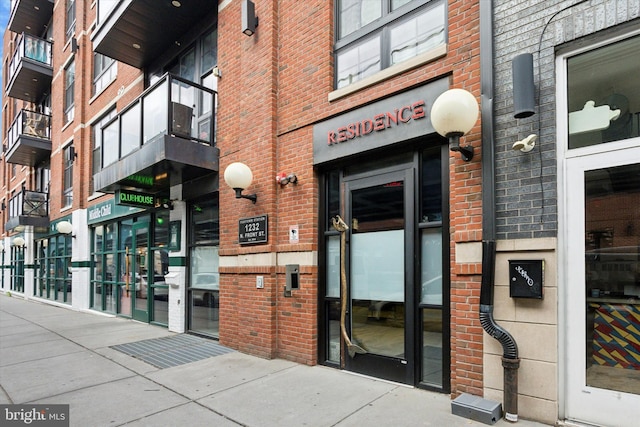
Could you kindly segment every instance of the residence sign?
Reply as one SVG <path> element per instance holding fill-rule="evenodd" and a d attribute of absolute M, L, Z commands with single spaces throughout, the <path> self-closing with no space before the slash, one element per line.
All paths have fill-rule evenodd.
<path fill-rule="evenodd" d="M 357 137 L 364 137 L 373 132 L 378 132 L 391 127 L 408 123 L 412 120 L 417 120 L 425 118 L 425 100 L 420 100 L 409 105 L 405 105 L 399 108 L 395 108 L 394 110 L 374 115 L 373 118 L 369 118 L 342 126 L 335 130 L 329 130 L 327 134 L 327 144 L 331 145 L 348 141 Z"/>
<path fill-rule="evenodd" d="M 443 78 L 406 92 L 401 93 L 337 116 L 315 125 L 313 130 L 314 148 L 314 161 L 315 165 L 394 144 L 434 133 L 430 118 L 430 110 L 433 103 L 438 96 L 449 88 L 449 78 Z"/>

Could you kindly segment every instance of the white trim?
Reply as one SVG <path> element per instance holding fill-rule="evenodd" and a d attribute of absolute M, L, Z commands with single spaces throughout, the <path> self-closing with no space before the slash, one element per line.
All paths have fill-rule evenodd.
<path fill-rule="evenodd" d="M 384 69 L 373 75 L 358 81 L 345 87 L 333 91 L 328 94 L 328 101 L 331 102 L 373 85 L 397 75 L 430 62 L 434 61 L 446 55 L 448 48 L 448 44 L 442 44 L 422 54 Z"/>
<path fill-rule="evenodd" d="M 276 253 L 276 252 L 252 254 L 243 254 L 232 256 L 219 256 L 219 267 L 268 267 L 283 266 L 289 264 L 297 264 L 301 266 L 317 266 L 318 261 L 317 252 L 313 251 L 301 252 L 284 252 Z"/>
<path fill-rule="evenodd" d="M 567 61 L 570 57 L 602 47 L 640 34 L 640 30 L 636 29 L 614 37 L 558 53 L 555 59 L 556 81 L 555 105 L 556 109 L 556 153 L 558 205 L 558 250 L 557 254 L 558 304 L 558 400 L 559 418 L 583 422 L 602 422 L 606 419 L 613 424 L 621 423 L 630 408 L 640 405 L 640 396 L 632 394 L 586 386 L 586 364 L 584 352 L 584 341 L 586 334 L 586 323 L 584 309 L 586 301 L 585 289 L 576 289 L 576 283 L 585 284 L 584 257 L 585 212 L 584 177 L 585 171 L 640 162 L 640 137 L 572 149 L 568 149 Z"/>

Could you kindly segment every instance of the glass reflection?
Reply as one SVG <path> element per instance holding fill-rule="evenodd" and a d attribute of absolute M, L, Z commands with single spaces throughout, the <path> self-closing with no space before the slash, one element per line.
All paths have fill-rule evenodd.
<path fill-rule="evenodd" d="M 636 208 L 640 203 L 640 177 L 637 164 L 585 172 L 585 278 L 587 342 L 586 349 L 586 385 L 630 393 L 640 394 L 640 288 L 640 211 Z"/>

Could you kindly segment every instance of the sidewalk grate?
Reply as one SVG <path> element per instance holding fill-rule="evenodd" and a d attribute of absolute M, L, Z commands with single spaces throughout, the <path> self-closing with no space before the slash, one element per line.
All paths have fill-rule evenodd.
<path fill-rule="evenodd" d="M 235 351 L 221 345 L 217 342 L 212 340 L 186 334 L 181 334 L 174 336 L 143 340 L 136 342 L 111 346 L 111 348 L 141 360 L 154 366 L 161 369 L 180 365 L 228 353 Z"/>

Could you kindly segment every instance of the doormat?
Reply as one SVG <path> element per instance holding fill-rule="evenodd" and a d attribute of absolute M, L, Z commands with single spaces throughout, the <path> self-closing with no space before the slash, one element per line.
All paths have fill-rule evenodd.
<path fill-rule="evenodd" d="M 149 339 L 131 343 L 111 346 L 111 348 L 143 361 L 156 367 L 162 369 L 181 365 L 228 353 L 235 351 L 234 350 L 221 345 L 216 341 L 192 335 L 183 334 L 166 337 Z"/>

